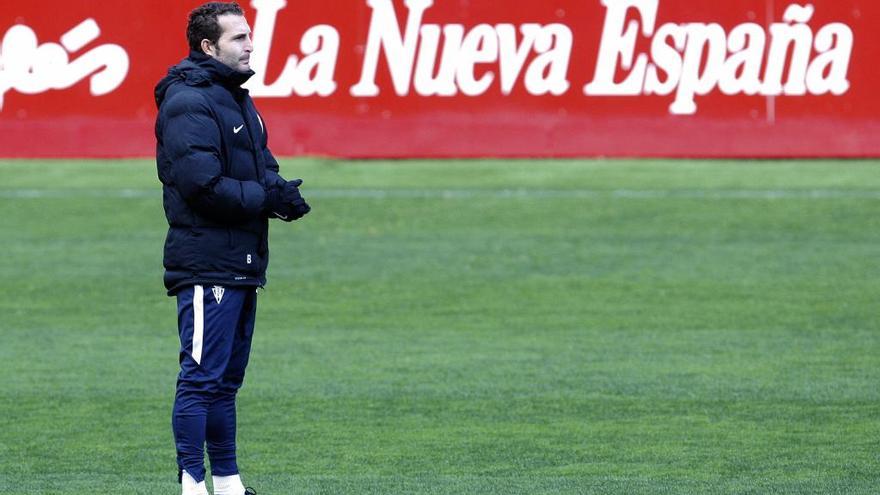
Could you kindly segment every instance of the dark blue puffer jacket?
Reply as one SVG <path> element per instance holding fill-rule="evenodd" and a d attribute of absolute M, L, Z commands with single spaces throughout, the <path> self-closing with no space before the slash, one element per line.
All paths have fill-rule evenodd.
<path fill-rule="evenodd" d="M 277 163 L 267 146 L 267 133 L 247 91 L 240 87 L 254 72 L 240 73 L 203 54 L 191 52 L 189 57 L 170 69 L 156 87 L 155 96 L 159 112 L 156 124 L 158 176 L 163 185 L 163 203 L 169 226 L 164 249 L 165 285 L 171 296 L 183 287 L 195 284 L 211 284 L 227 286 L 263 286 L 268 262 L 268 216 L 263 209 L 267 188 L 284 184 Z"/>

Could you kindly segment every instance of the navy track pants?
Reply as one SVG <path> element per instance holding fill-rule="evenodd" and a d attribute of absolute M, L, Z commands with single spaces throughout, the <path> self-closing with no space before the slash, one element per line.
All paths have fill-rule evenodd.
<path fill-rule="evenodd" d="M 172 424 L 177 452 L 178 474 L 185 469 L 197 482 L 205 479 L 204 451 L 206 446 L 213 476 L 227 476 L 237 474 L 236 451 L 236 393 L 242 385 L 249 356 L 255 321 L 257 294 L 255 288 L 228 288 L 196 285 L 182 289 L 177 295 L 180 344 L 180 368 L 172 417 Z"/>

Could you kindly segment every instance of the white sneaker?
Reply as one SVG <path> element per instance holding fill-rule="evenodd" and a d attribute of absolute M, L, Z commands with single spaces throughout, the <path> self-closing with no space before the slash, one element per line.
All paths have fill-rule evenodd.
<path fill-rule="evenodd" d="M 246 495 L 250 493 L 255 493 L 252 489 L 249 493 L 241 482 L 240 475 L 236 474 L 237 475 L 225 476 L 212 476 L 214 495 Z"/>
<path fill-rule="evenodd" d="M 210 495 L 207 489 L 205 481 L 196 482 L 195 479 L 184 470 L 181 477 L 182 495 Z"/>

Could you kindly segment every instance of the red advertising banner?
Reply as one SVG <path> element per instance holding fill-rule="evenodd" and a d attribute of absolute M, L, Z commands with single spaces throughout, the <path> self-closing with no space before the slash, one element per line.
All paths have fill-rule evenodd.
<path fill-rule="evenodd" d="M 377 0 L 252 0 L 241 2 L 253 32 L 252 68 L 258 73 L 246 84 L 269 127 L 271 147 L 277 156 L 309 154 L 354 157 L 595 156 L 770 157 L 880 157 L 880 97 L 873 82 L 875 64 L 880 64 L 880 3 L 866 0 L 735 0 L 727 2 L 708 0 Z M 94 157 L 151 156 L 155 148 L 153 85 L 188 52 L 185 36 L 187 13 L 202 1 L 48 0 L 10 3 L 0 15 L 0 157 Z"/>

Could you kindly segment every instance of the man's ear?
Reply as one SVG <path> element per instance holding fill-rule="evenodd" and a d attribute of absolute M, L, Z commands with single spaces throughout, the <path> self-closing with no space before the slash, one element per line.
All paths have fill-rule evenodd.
<path fill-rule="evenodd" d="M 204 54 L 211 56 L 214 56 L 214 51 L 215 49 L 213 45 L 210 40 L 204 38 L 201 42 L 200 46 Z"/>

